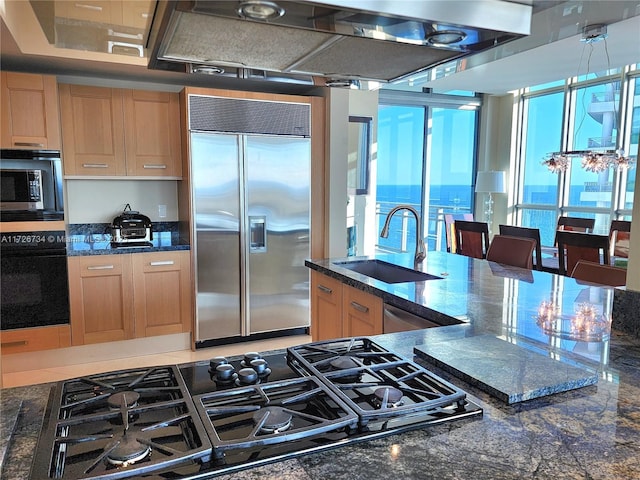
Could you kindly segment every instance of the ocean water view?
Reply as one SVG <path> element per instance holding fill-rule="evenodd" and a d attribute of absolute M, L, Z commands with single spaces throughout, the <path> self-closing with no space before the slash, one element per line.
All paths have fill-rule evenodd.
<path fill-rule="evenodd" d="M 426 243 L 429 250 L 436 250 L 440 241 L 439 249 L 446 249 L 443 234 L 438 239 L 438 222 L 442 231 L 444 227 L 442 218 L 438 213 L 470 213 L 473 209 L 472 204 L 474 193 L 470 185 L 431 185 L 429 193 L 429 211 Z M 376 185 L 376 200 L 380 207 L 379 222 L 381 227 L 388 212 L 394 207 L 400 204 L 408 204 L 421 211 L 421 185 Z M 525 210 L 523 218 L 523 226 L 539 228 L 541 233 L 541 241 L 543 245 L 552 245 L 557 220 L 555 211 L 543 210 Z M 526 203 L 554 205 L 556 201 L 556 185 L 552 187 L 542 186 L 525 186 L 524 197 Z M 402 217 L 398 212 L 391 221 L 389 237 L 379 239 L 379 247 L 395 251 L 401 250 L 403 233 Z M 585 185 L 571 186 L 569 204 L 595 208 L 597 202 L 581 200 L 581 196 L 585 191 Z M 415 222 L 411 216 L 407 223 L 407 240 L 411 246 L 415 240 Z M 572 214 L 572 215 L 593 218 L 595 214 Z"/>

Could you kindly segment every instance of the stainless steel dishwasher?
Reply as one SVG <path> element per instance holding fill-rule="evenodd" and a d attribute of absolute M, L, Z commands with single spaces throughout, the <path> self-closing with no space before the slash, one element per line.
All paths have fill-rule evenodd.
<path fill-rule="evenodd" d="M 383 327 L 383 333 L 390 333 L 436 327 L 442 326 L 438 324 L 409 312 L 388 304 L 384 304 Z"/>

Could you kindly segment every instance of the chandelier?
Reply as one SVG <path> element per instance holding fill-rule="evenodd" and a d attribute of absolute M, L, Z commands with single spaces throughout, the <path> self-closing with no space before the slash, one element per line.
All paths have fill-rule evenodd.
<path fill-rule="evenodd" d="M 553 152 L 546 155 L 542 162 L 551 172 L 556 173 L 566 172 L 569 169 L 572 159 L 580 160 L 582 168 L 589 172 L 598 173 L 605 171 L 612 167 L 618 170 L 628 169 L 633 166 L 634 161 L 626 156 L 623 149 L 614 149 L 596 148 L 594 149 Z M 606 25 L 592 25 L 584 28 L 583 31 L 581 41 L 590 46 L 591 48 L 587 62 L 587 76 L 589 73 L 589 65 L 593 49 L 593 44 L 598 42 L 604 40 L 608 64 L 609 62 L 609 56 L 606 44 L 607 32 Z M 614 116 L 617 118 L 615 95 L 614 96 L 613 102 Z M 583 114 L 586 117 L 586 107 Z M 579 125 L 576 136 L 580 128 Z"/>
<path fill-rule="evenodd" d="M 599 173 L 604 171 L 612 167 L 621 170 L 631 168 L 635 162 L 624 154 L 624 150 L 620 149 L 616 150 L 587 150 L 556 152 L 547 155 L 542 163 L 553 173 L 558 173 L 567 171 L 573 158 L 580 160 L 582 168 L 590 172 Z"/>

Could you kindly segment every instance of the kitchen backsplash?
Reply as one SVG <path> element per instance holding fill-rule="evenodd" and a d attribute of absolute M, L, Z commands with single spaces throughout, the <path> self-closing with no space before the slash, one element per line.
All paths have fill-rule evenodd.
<path fill-rule="evenodd" d="M 110 223 L 114 217 L 121 213 L 126 204 L 130 204 L 131 208 L 149 217 L 152 222 L 172 222 L 178 219 L 177 181 L 163 180 L 66 180 L 65 184 L 65 215 L 69 224 L 77 224 Z M 161 218 L 162 205 L 166 210 L 165 216 Z"/>

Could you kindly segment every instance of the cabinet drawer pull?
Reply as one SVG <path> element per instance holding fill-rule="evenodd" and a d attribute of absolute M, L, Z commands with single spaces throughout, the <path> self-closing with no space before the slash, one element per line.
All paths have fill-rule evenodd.
<path fill-rule="evenodd" d="M 354 301 L 351 301 L 351 306 L 357 310 L 364 313 L 368 313 L 369 309 L 369 308 L 358 303 Z"/>
<path fill-rule="evenodd" d="M 88 265 L 87 270 L 106 270 L 113 269 L 114 267 L 114 265 L 101 265 L 97 266 L 89 266 Z"/>
<path fill-rule="evenodd" d="M 108 168 L 108 164 L 102 163 L 100 164 L 82 164 L 83 168 Z"/>
<path fill-rule="evenodd" d="M 24 346 L 28 344 L 28 340 L 17 340 L 19 341 L 3 342 L 0 345 L 3 348 L 20 346 Z"/>
<path fill-rule="evenodd" d="M 36 147 L 44 147 L 44 145 L 43 143 L 27 142 L 14 142 L 14 145 L 17 146 Z"/>
<path fill-rule="evenodd" d="M 168 260 L 164 261 L 154 261 L 149 263 L 150 266 L 157 266 L 174 265 L 175 262 L 171 260 Z"/>
<path fill-rule="evenodd" d="M 332 289 L 323 285 L 318 285 L 318 289 L 325 293 L 330 294 L 332 293 Z"/>
<path fill-rule="evenodd" d="M 102 7 L 98 6 L 91 5 L 79 3 L 75 3 L 74 7 L 75 6 L 77 8 L 83 8 L 88 10 L 92 10 L 101 12 L 103 9 Z"/>
<path fill-rule="evenodd" d="M 144 164 L 143 167 L 145 169 L 166 169 L 168 165 L 164 164 Z"/>

